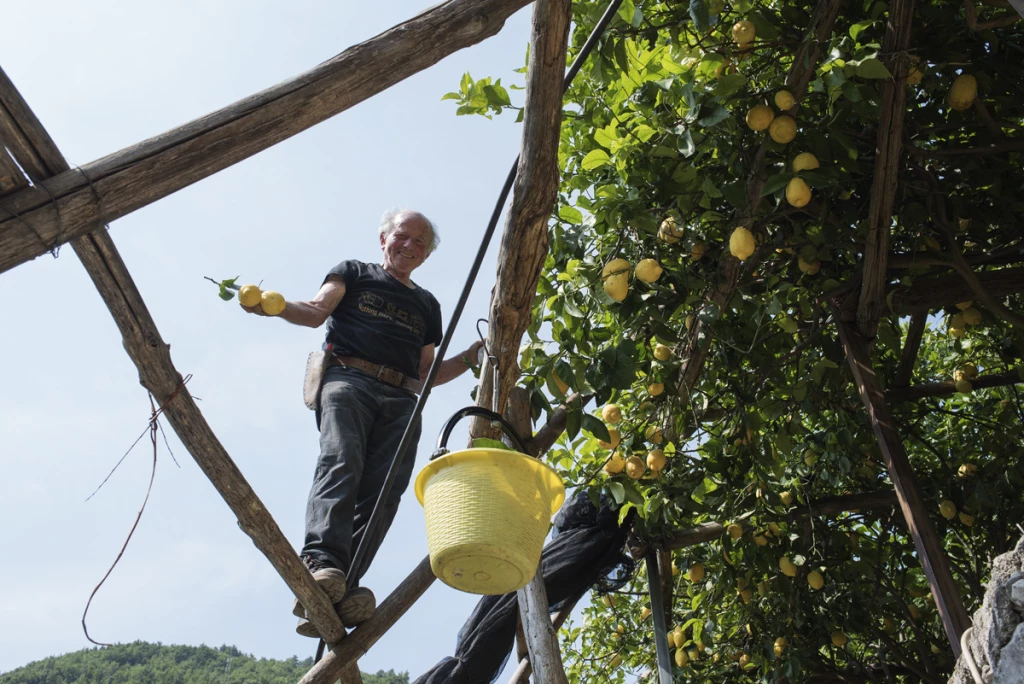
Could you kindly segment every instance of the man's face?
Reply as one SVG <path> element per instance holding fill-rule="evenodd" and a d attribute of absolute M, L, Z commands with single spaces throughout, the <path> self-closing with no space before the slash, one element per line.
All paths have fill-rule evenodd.
<path fill-rule="evenodd" d="M 396 219 L 396 226 L 389 234 L 380 236 L 385 265 L 389 265 L 401 272 L 410 273 L 424 262 L 428 255 L 433 236 L 430 226 L 424 218 L 416 214 L 408 213 L 399 215 Z"/>

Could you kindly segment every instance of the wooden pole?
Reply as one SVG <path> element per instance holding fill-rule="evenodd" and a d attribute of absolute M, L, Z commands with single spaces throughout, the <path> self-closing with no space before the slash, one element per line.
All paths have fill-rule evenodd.
<path fill-rule="evenodd" d="M 667 617 L 662 592 L 662 578 L 659 566 L 659 551 L 652 548 L 646 553 L 646 563 L 654 629 L 657 665 L 660 684 L 672 684 L 672 664 L 667 635 L 667 621 L 670 615 Z"/>
<path fill-rule="evenodd" d="M 122 335 L 124 347 L 139 371 L 141 383 L 151 392 L 187 449 L 238 518 L 239 524 L 264 554 L 306 608 L 313 623 L 329 643 L 340 641 L 346 633 L 326 595 L 321 591 L 272 518 L 206 422 L 170 359 L 169 346 L 163 342 L 147 308 L 106 230 L 97 230 L 74 240 L 72 245 L 107 305 Z M 68 164 L 44 128 L 5 74 L 0 69 L 0 144 L 8 147 L 33 181 L 38 183 L 67 169 Z"/>
<path fill-rule="evenodd" d="M 517 668 L 510 679 L 508 684 L 528 684 L 532 668 L 528 657 L 524 657 L 519 660 Z M 566 603 L 556 614 L 552 615 L 551 619 L 552 627 L 556 633 L 567 618 L 568 618 L 579 599 L 575 599 Z"/>
<path fill-rule="evenodd" d="M 915 384 L 907 387 L 894 387 L 886 391 L 886 399 L 892 403 L 914 400 L 927 397 L 944 396 L 952 395 L 957 392 L 954 380 L 940 382 Z M 969 380 L 973 390 L 1024 383 L 1024 377 L 1016 370 L 996 374 L 982 375 Z"/>
<path fill-rule="evenodd" d="M 897 432 L 863 339 L 851 324 L 840 320 L 833 306 L 836 321 L 849 364 L 887 466 L 907 525 L 930 586 L 951 647 L 956 657 L 960 655 L 960 636 L 971 623 L 961 599 L 945 553 L 930 517 L 902 442 Z"/>
<path fill-rule="evenodd" d="M 175 129 L 74 170 L 65 171 L 45 182 L 45 188 L 28 188 L 0 201 L 0 273 L 39 256 L 48 250 L 136 210 L 249 157 L 351 107 L 460 50 L 497 33 L 510 15 L 528 4 L 530 0 L 449 0 L 344 52 L 305 73 Z M 15 145 L 27 147 L 21 137 L 15 136 Z"/>

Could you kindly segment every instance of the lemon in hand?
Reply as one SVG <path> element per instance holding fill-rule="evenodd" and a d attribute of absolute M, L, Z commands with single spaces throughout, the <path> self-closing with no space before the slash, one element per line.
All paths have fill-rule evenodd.
<path fill-rule="evenodd" d="M 248 284 L 241 287 L 238 294 L 239 301 L 243 307 L 253 307 L 261 303 L 261 297 L 262 293 L 259 287 L 251 284 Z"/>
<path fill-rule="evenodd" d="M 271 316 L 276 316 L 283 312 L 286 308 L 286 302 L 284 298 L 280 293 L 272 291 L 264 291 L 261 295 L 261 303 L 264 313 Z"/>

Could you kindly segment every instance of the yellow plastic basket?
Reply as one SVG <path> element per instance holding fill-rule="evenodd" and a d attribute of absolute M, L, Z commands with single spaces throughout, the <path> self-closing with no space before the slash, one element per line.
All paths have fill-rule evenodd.
<path fill-rule="evenodd" d="M 497 595 L 517 590 L 527 584 L 535 574 L 552 517 L 564 502 L 564 486 L 553 469 L 538 460 L 517 452 L 490 448 L 473 448 L 447 454 L 430 462 L 419 474 L 415 483 L 415 494 L 425 510 L 428 544 L 432 570 L 439 579 L 456 589 L 475 594 Z"/>

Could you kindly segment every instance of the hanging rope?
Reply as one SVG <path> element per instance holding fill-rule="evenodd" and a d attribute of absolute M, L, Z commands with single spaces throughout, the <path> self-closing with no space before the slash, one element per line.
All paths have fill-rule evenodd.
<path fill-rule="evenodd" d="M 463 288 L 433 362 L 424 381 L 423 387 L 391 464 L 382 488 L 349 568 L 349 577 L 358 568 L 367 551 L 367 545 L 383 511 L 383 504 L 390 492 L 421 416 L 433 384 L 473 287 L 505 204 L 511 191 L 516 175 L 520 158 L 517 154 L 499 195 Z M 623 0 L 612 0 L 597 23 L 567 72 L 563 81 L 563 93 L 568 88 L 621 4 Z M 317 662 L 322 655 L 324 644 L 322 640 L 317 650 Z"/>

